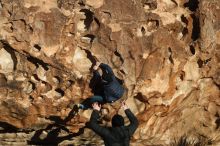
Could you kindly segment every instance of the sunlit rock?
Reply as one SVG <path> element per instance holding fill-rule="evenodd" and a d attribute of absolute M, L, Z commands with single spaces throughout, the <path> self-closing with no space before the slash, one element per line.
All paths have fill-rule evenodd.
<path fill-rule="evenodd" d="M 79 48 L 76 48 L 74 55 L 72 59 L 72 61 L 78 71 L 80 71 L 80 73 L 87 73 L 89 72 L 89 68 L 90 68 L 92 64 L 91 62 L 87 57 L 87 55 L 85 51 Z"/>
<path fill-rule="evenodd" d="M 86 4 L 95 8 L 95 9 L 98 8 L 99 8 L 103 5 L 104 1 L 105 0 L 86 0 Z"/>
<path fill-rule="evenodd" d="M 1 57 L 0 62 L 0 72 L 3 73 L 8 73 L 13 72 L 14 67 L 14 63 L 10 53 L 8 52 L 3 48 L 1 48 L 0 53 L 0 59 Z"/>

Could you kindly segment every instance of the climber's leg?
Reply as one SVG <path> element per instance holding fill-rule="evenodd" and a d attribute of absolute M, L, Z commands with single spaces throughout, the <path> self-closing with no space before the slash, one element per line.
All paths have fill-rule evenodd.
<path fill-rule="evenodd" d="M 103 104 L 105 102 L 102 96 L 95 96 L 97 95 L 90 97 L 88 98 L 78 105 L 79 109 L 84 109 L 85 110 L 91 108 L 92 108 L 92 104 L 96 102 L 101 103 L 99 104 Z"/>

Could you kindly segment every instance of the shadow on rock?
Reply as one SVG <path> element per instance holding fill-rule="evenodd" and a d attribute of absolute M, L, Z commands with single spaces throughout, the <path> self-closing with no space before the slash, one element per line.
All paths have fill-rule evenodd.
<path fill-rule="evenodd" d="M 32 140 L 28 141 L 28 145 L 57 145 L 65 140 L 69 140 L 74 137 L 78 136 L 84 133 L 84 128 L 85 130 L 86 126 L 79 129 L 80 130 L 76 133 L 74 133 L 70 132 L 68 128 L 66 128 L 66 123 L 74 117 L 78 111 L 77 107 L 75 105 L 72 110 L 71 110 L 69 114 L 64 120 L 57 116 L 51 116 L 47 119 L 49 119 L 55 123 L 48 125 L 45 129 L 41 129 L 35 132 L 35 133 L 31 139 Z"/>
<path fill-rule="evenodd" d="M 0 133 L 13 133 L 18 131 L 18 128 L 12 125 L 7 123 L 8 122 L 0 122 L 0 128 L 1 126 Z"/>

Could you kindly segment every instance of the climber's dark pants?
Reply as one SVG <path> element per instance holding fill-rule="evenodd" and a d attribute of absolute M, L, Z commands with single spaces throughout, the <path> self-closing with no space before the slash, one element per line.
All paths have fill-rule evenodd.
<path fill-rule="evenodd" d="M 105 104 L 105 101 L 103 97 L 101 96 L 93 96 L 91 97 L 90 97 L 85 100 L 81 103 L 79 108 L 82 109 L 86 110 L 87 109 L 92 108 L 92 104 L 96 102 L 100 103 L 101 104 Z"/>

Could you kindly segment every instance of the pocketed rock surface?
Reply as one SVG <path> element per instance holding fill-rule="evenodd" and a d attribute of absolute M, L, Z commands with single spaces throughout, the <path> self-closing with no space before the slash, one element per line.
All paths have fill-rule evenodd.
<path fill-rule="evenodd" d="M 108 64 L 113 68 L 115 74 L 123 83 L 128 90 L 127 103 L 139 120 L 139 126 L 131 140 L 131 146 L 176 145 L 182 140 L 189 144 L 212 145 L 220 146 L 220 0 L 214 0 L 0 0 L 0 145 L 37 145 L 41 144 L 54 145 L 103 145 L 103 141 L 94 133 L 85 127 L 86 123 L 90 119 L 91 110 L 80 111 L 69 121 L 65 124 L 58 122 L 65 119 L 71 110 L 73 105 L 81 102 L 93 94 L 89 84 L 92 77 L 91 69 L 94 64 L 95 58 L 101 62 Z M 103 124 L 107 124 L 117 109 L 114 105 L 106 104 L 103 111 Z M 122 110 L 118 111 L 123 114 Z"/>

